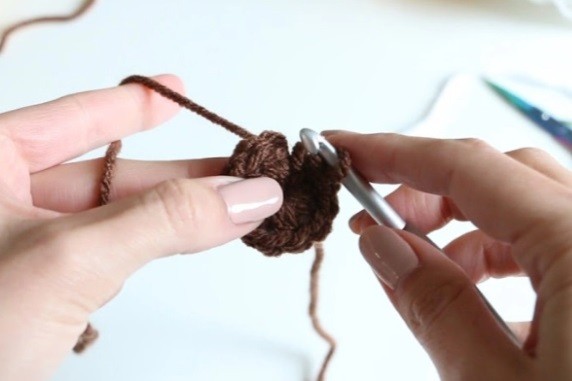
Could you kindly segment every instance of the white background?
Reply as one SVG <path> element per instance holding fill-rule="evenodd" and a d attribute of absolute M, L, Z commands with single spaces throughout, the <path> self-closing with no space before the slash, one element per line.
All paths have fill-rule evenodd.
<path fill-rule="evenodd" d="M 71 24 L 38 25 L 15 34 L 0 57 L 0 111 L 45 101 L 76 91 L 112 86 L 130 74 L 176 73 L 184 80 L 190 97 L 256 133 L 268 128 L 284 132 L 294 141 L 300 128 L 354 130 L 364 132 L 404 130 L 419 122 L 447 77 L 459 71 L 478 71 L 492 51 L 531 40 L 572 38 L 570 25 L 552 8 L 515 0 L 329 0 L 218 0 L 122 1 L 100 0 L 88 14 Z M 94 325 L 101 331 L 101 339 L 83 356 L 70 355 L 53 380 L 138 380 L 312 380 L 327 348 L 312 330 L 306 314 L 308 299 L 308 275 L 312 253 L 268 259 L 237 241 L 203 254 L 174 257 L 152 263 L 129 280 L 118 297 L 93 316 Z M 359 207 L 344 190 L 341 194 L 341 212 L 326 246 L 327 256 L 323 271 L 320 314 L 326 327 L 339 340 L 339 349 L 329 371 L 328 380 L 437 380 L 432 364 L 387 301 L 358 252 L 355 238 L 347 228 L 347 220 Z M 418 133 L 442 136 L 479 136 L 502 149 L 535 144 L 551 151 L 569 167 L 569 158 L 552 140 L 485 93 L 476 80 L 462 76 L 454 82 L 456 110 L 439 123 L 425 123 Z M 156 160 L 228 155 L 238 140 L 234 136 L 184 111 L 161 128 L 125 139 L 123 157 Z M 526 279 L 486 283 L 483 290 L 506 319 L 523 320 L 530 318 L 533 300 Z M 78 5 L 78 1 L 0 0 L 0 27 L 29 15 L 68 12 Z M 433 237 L 442 244 L 467 226 L 457 226 Z M 101 149 L 85 157 L 101 155 Z"/>

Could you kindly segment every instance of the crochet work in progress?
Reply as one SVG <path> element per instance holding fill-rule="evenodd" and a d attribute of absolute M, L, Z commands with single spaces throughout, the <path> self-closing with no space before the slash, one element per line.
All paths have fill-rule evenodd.
<path fill-rule="evenodd" d="M 121 84 L 136 83 L 142 85 L 233 133 L 242 139 L 238 144 L 230 157 L 226 168 L 222 174 L 244 178 L 269 177 L 277 181 L 282 186 L 284 197 L 283 205 L 277 213 L 267 219 L 256 229 L 241 239 L 245 244 L 256 249 L 265 255 L 275 257 L 285 253 L 302 253 L 313 246 L 315 250 L 315 257 L 310 273 L 310 302 L 308 310 L 313 328 L 329 345 L 329 349 L 324 359 L 317 378 L 320 381 L 324 380 L 327 367 L 335 351 L 336 343 L 332 336 L 325 331 L 318 318 L 317 312 L 319 271 L 324 255 L 322 242 L 331 231 L 333 221 L 339 210 L 337 196 L 341 181 L 350 165 L 349 155 L 343 150 L 338 151 L 340 166 L 335 168 L 324 162 L 320 156 L 309 154 L 300 142 L 296 144 L 290 153 L 286 138 L 283 134 L 272 131 L 265 131 L 257 135 L 211 112 L 187 98 L 149 78 L 141 76 L 131 76 L 122 81 Z M 83 15 L 95 4 L 96 0 L 85 0 L 80 7 L 69 15 L 43 16 L 19 22 L 5 29 L 0 36 L 0 53 L 14 32 L 31 25 L 46 23 L 71 21 Z M 109 202 L 116 165 L 116 159 L 121 148 L 121 141 L 116 141 L 110 144 L 105 157 L 103 174 L 100 186 L 99 205 L 105 205 Z M 81 353 L 98 338 L 98 332 L 89 323 L 73 348 L 76 353 Z"/>
<path fill-rule="evenodd" d="M 318 279 L 319 271 L 324 255 L 322 242 L 331 231 L 333 221 L 339 210 L 337 195 L 341 183 L 350 165 L 349 154 L 339 149 L 340 167 L 332 167 L 319 156 L 309 153 L 299 141 L 290 152 L 284 134 L 271 131 L 264 131 L 259 135 L 255 135 L 243 128 L 211 112 L 199 105 L 148 77 L 132 76 L 122 80 L 121 84 L 137 83 L 151 89 L 166 98 L 224 128 L 242 138 L 234 150 L 222 175 L 250 178 L 265 176 L 275 180 L 282 186 L 284 197 L 283 205 L 277 213 L 263 221 L 262 225 L 241 239 L 245 244 L 256 249 L 265 255 L 275 257 L 285 253 L 301 253 L 314 246 L 315 250 L 315 257 L 310 274 L 310 298 L 309 313 L 314 329 L 330 346 L 319 373 L 318 380 L 323 380 L 327 366 L 335 350 L 335 341 L 322 327 L 317 315 L 318 289 Z M 116 159 L 121 147 L 121 141 L 115 141 L 109 147 L 106 154 L 100 190 L 100 205 L 108 204 L 116 167 Z M 89 324 L 73 350 L 80 353 L 97 338 L 97 332 Z"/>

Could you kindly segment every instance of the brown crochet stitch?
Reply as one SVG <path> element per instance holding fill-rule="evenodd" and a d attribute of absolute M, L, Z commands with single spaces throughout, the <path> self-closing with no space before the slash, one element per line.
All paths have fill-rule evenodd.
<path fill-rule="evenodd" d="M 286 138 L 278 132 L 266 131 L 257 136 L 245 129 L 221 117 L 148 77 L 132 76 L 123 80 L 120 84 L 138 83 L 152 90 L 237 135 L 242 138 L 230 158 L 223 174 L 246 178 L 265 176 L 275 179 L 283 188 L 284 200 L 282 208 L 275 214 L 267 219 L 256 229 L 242 239 L 245 244 L 255 248 L 267 256 L 278 256 L 284 253 L 300 253 L 315 245 L 315 258 L 311 269 L 309 314 L 314 329 L 330 346 L 319 372 L 318 381 L 323 381 L 329 363 L 335 351 L 336 342 L 322 327 L 317 314 L 319 270 L 324 256 L 322 242 L 331 231 L 333 221 L 339 210 L 337 196 L 341 181 L 350 165 L 349 155 L 344 150 L 339 150 L 340 164 L 339 168 L 335 168 L 324 162 L 320 156 L 309 154 L 301 143 L 297 143 L 290 154 Z M 114 176 L 116 159 L 121 147 L 120 141 L 116 141 L 109 146 L 105 158 L 100 194 L 100 204 L 104 205 L 109 202 L 112 180 Z M 97 332 L 89 325 L 81 336 L 74 350 L 80 352 L 97 337 Z"/>
<path fill-rule="evenodd" d="M 337 199 L 337 193 L 340 188 L 340 183 L 350 163 L 349 155 L 343 150 L 339 151 L 340 167 L 336 168 L 330 166 L 318 156 L 309 154 L 301 143 L 297 143 L 290 155 L 286 138 L 278 132 L 266 131 L 257 136 L 245 129 L 221 117 L 148 77 L 138 76 L 130 76 L 122 81 L 121 84 L 136 83 L 141 84 L 180 105 L 194 112 L 210 121 L 243 138 L 238 144 L 230 158 L 224 174 L 246 178 L 265 176 L 275 179 L 283 187 L 284 195 L 283 207 L 274 215 L 266 219 L 261 226 L 243 238 L 243 242 L 269 256 L 277 256 L 283 253 L 300 253 L 310 248 L 314 242 L 322 242 L 331 230 L 332 222 L 339 210 Z"/>
<path fill-rule="evenodd" d="M 319 156 L 309 154 L 300 142 L 295 145 L 290 156 L 286 138 L 278 132 L 266 131 L 259 135 L 244 139 L 238 144 L 229 160 L 226 174 L 246 178 L 265 176 L 275 179 L 283 187 L 284 201 L 282 208 L 275 214 L 268 218 L 255 230 L 242 238 L 243 242 L 268 256 L 278 256 L 284 253 L 300 253 L 310 248 L 314 243 L 323 241 L 331 230 L 332 222 L 339 210 L 337 196 L 341 180 L 344 176 L 344 167 L 335 168 L 326 163 Z M 348 154 L 342 153 L 343 163 L 347 166 L 349 162 Z"/>
<path fill-rule="evenodd" d="M 28 26 L 35 24 L 51 22 L 62 22 L 71 21 L 81 16 L 89 10 L 96 0 L 85 0 L 83 4 L 75 11 L 68 15 L 46 16 L 42 16 L 22 21 L 12 25 L 6 29 L 0 36 L 0 52 L 2 51 L 8 39 L 13 33 L 22 28 Z"/>

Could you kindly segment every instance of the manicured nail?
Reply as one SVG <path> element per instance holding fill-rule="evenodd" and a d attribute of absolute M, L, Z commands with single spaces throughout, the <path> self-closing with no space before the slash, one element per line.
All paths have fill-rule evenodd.
<path fill-rule="evenodd" d="M 349 226 L 353 233 L 357 234 L 361 234 L 361 230 L 362 230 L 360 222 L 362 214 L 362 212 L 359 212 L 355 214 L 349 219 Z"/>
<path fill-rule="evenodd" d="M 362 254 L 379 278 L 388 286 L 393 289 L 397 286 L 398 282 L 412 272 L 419 265 L 419 261 L 415 253 L 409 244 L 403 240 L 400 236 L 390 229 L 382 226 L 377 226 L 366 229 L 360 238 L 359 244 Z"/>
<path fill-rule="evenodd" d="M 353 132 L 345 130 L 325 130 L 320 133 L 323 137 L 331 136 L 339 134 L 346 134 L 353 133 Z"/>
<path fill-rule="evenodd" d="M 282 204 L 283 196 L 281 187 L 275 180 L 264 177 L 259 178 L 248 179 L 231 183 L 223 186 L 218 189 L 227 206 L 230 219 L 233 223 L 238 224 L 260 221 L 270 216 L 278 211 Z"/>

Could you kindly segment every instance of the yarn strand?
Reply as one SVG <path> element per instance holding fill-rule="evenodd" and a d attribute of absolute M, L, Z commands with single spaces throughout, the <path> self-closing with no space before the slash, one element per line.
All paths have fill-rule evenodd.
<path fill-rule="evenodd" d="M 319 275 L 324 256 L 324 250 L 322 242 L 331 230 L 332 222 L 339 210 L 337 193 L 350 165 L 349 154 L 344 150 L 339 151 L 340 163 L 339 168 L 331 167 L 318 156 L 308 153 L 301 143 L 297 143 L 290 154 L 285 136 L 277 132 L 265 131 L 256 135 L 199 105 L 186 97 L 147 77 L 135 75 L 122 80 L 121 85 L 135 83 L 142 85 L 170 100 L 218 125 L 242 138 L 230 158 L 224 174 L 246 178 L 264 176 L 272 177 L 282 186 L 284 193 L 284 204 L 276 214 L 268 218 L 255 230 L 242 238 L 243 242 L 268 256 L 278 256 L 285 252 L 300 253 L 313 246 L 315 251 L 315 257 L 310 272 L 310 299 L 308 310 L 312 325 L 317 334 L 328 343 L 329 349 L 320 368 L 317 381 L 324 381 L 327 369 L 336 349 L 336 341 L 322 326 L 317 311 L 319 296 Z M 105 155 L 103 172 L 100 185 L 100 206 L 109 203 L 112 189 L 112 182 L 116 171 L 117 157 L 122 144 L 119 140 L 111 143 Z M 85 331 L 80 337 L 74 351 L 80 352 L 97 338 L 97 333 L 89 323 Z"/>
<path fill-rule="evenodd" d="M 95 4 L 96 0 L 85 0 L 81 6 L 73 12 L 67 15 L 43 16 L 38 17 L 18 22 L 8 27 L 0 36 L 0 52 L 2 51 L 6 44 L 9 38 L 12 34 L 20 29 L 31 25 L 43 23 L 60 22 L 64 22 L 71 21 L 82 16 L 85 13 Z"/>
<path fill-rule="evenodd" d="M 104 158 L 104 168 L 100 183 L 99 207 L 109 204 L 112 186 L 112 181 L 115 175 L 117 157 L 121 149 L 122 145 L 121 141 L 114 141 L 109 145 Z M 74 352 L 79 354 L 84 352 L 87 348 L 95 342 L 99 336 L 98 331 L 89 322 L 85 329 L 79 337 L 76 344 L 73 348 Z"/>
<path fill-rule="evenodd" d="M 158 93 L 164 97 L 193 112 L 199 115 L 213 123 L 218 125 L 224 128 L 230 132 L 244 139 L 255 136 L 247 130 L 214 113 L 184 96 L 174 91 L 151 78 L 138 75 L 134 75 L 124 79 L 120 84 L 122 85 L 126 84 L 135 83 L 142 85 Z"/>
<path fill-rule="evenodd" d="M 124 79 L 120 84 L 138 83 L 158 93 L 162 96 L 193 112 L 215 124 L 248 141 L 242 141 L 243 145 L 266 143 L 269 149 L 266 151 L 279 153 L 285 149 L 279 144 L 274 147 L 269 143 L 285 143 L 285 139 L 275 134 L 267 133 L 262 140 L 247 130 L 216 114 L 178 93 L 150 78 L 138 75 L 134 75 Z M 323 327 L 318 316 L 317 310 L 319 297 L 319 275 L 324 256 L 324 249 L 321 241 L 313 242 L 315 256 L 310 273 L 310 299 L 308 310 L 312 325 L 317 334 L 328 343 L 329 349 L 323 361 L 318 374 L 317 381 L 324 381 L 327 369 L 336 349 L 336 341 Z M 70 14 L 61 16 L 42 16 L 18 22 L 8 27 L 0 36 L 0 53 L 4 49 L 7 42 L 14 32 L 31 25 L 43 23 L 71 21 L 82 16 L 95 4 L 97 0 L 85 0 L 80 7 Z M 104 167 L 100 184 L 99 205 L 103 206 L 109 203 L 112 188 L 112 182 L 115 175 L 117 157 L 121 148 L 121 141 L 115 141 L 110 144 L 104 158 Z M 339 187 L 339 182 L 349 166 L 349 157 L 346 152 L 340 152 L 342 163 L 341 171 L 337 173 L 327 171 L 325 187 L 336 192 Z M 98 338 L 99 334 L 89 322 L 72 350 L 77 353 L 81 353 Z M 245 241 L 245 243 L 256 248 L 267 255 L 278 255 L 283 251 L 271 250 L 253 242 Z M 293 155 L 295 164 L 302 166 L 304 151 L 296 146 Z M 335 216 L 338 210 L 337 201 L 329 206 L 326 220 Z M 289 248 L 298 253 L 308 247 L 303 244 L 298 243 Z M 325 225 L 319 229 L 319 236 L 328 235 L 331 225 Z M 240 150 L 236 150 L 233 156 L 240 156 Z M 290 188 L 297 188 L 299 184 L 292 184 Z M 277 221 L 271 221 L 270 225 L 275 225 Z M 279 162 L 286 157 L 278 157 Z M 252 161 L 252 156 L 246 158 Z M 283 162 L 286 167 L 290 164 Z"/>
<path fill-rule="evenodd" d="M 98 330 L 94 329 L 90 322 L 88 323 L 85 329 L 80 336 L 77 341 L 73 349 L 74 352 L 79 354 L 82 353 L 91 345 L 96 341 L 99 335 Z"/>
<path fill-rule="evenodd" d="M 322 241 L 314 243 L 315 256 L 310 273 L 310 301 L 308 310 L 312 325 L 316 333 L 329 344 L 329 349 L 323 361 L 317 377 L 317 381 L 323 381 L 325 378 L 325 374 L 329 364 L 336 350 L 336 341 L 323 327 L 319 319 L 317 311 L 319 296 L 319 276 L 321 267 L 324 257 L 324 250 Z"/>
<path fill-rule="evenodd" d="M 112 181 L 115 175 L 116 163 L 117 157 L 121 149 L 122 145 L 121 141 L 113 141 L 109 146 L 107 150 L 106 154 L 104 158 L 104 172 L 101 179 L 100 188 L 100 192 L 99 205 L 101 206 L 105 205 L 109 203 L 111 193 Z"/>

